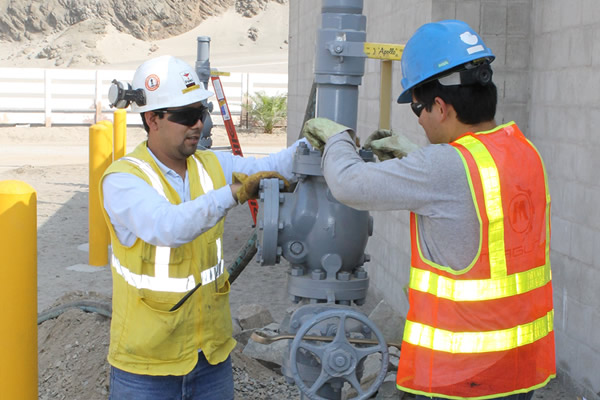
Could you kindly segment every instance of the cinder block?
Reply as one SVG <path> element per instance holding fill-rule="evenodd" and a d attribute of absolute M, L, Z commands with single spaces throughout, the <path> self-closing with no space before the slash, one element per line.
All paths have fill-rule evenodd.
<path fill-rule="evenodd" d="M 581 272 L 578 268 L 582 264 L 579 262 L 569 257 L 570 258 L 565 259 L 565 265 L 564 263 L 565 272 L 563 276 L 563 286 L 562 284 L 563 295 L 566 299 L 567 305 L 565 309 L 565 315 L 567 318 L 567 322 L 570 323 L 569 315 L 567 311 L 570 313 L 574 308 L 581 309 L 582 305 L 580 300 L 581 296 L 580 289 L 580 276 Z"/>
<path fill-rule="evenodd" d="M 592 26 L 578 26 L 567 30 L 565 33 L 569 38 L 569 64 L 571 67 L 580 66 L 590 66 L 592 62 L 592 57 L 593 53 L 590 51 L 593 47 L 593 35 L 594 31 Z"/>
<path fill-rule="evenodd" d="M 577 26 L 581 24 L 582 20 L 582 16 L 583 4 L 582 0 L 569 0 L 568 5 L 563 5 L 560 9 L 561 21 L 560 28 L 567 28 Z"/>
<path fill-rule="evenodd" d="M 562 291 L 558 290 L 558 286 L 554 280 L 554 273 L 553 276 L 553 298 L 554 320 L 554 328 L 555 330 L 559 328 L 564 329 L 565 324 L 564 310 L 563 306 L 564 304 L 563 300 Z"/>
<path fill-rule="evenodd" d="M 591 335 L 591 326 L 588 321 L 588 315 L 595 310 L 569 296 L 567 300 L 567 326 L 566 331 L 569 336 L 581 344 L 586 343 Z"/>
<path fill-rule="evenodd" d="M 583 194 L 585 204 L 592 205 L 588 210 L 587 220 L 586 225 L 590 227 L 594 231 L 600 233 L 600 209 L 597 205 L 600 198 L 600 188 L 596 185 L 590 185 L 585 188 L 584 195 Z M 597 166 L 600 162 L 599 158 L 593 158 L 594 167 L 598 172 Z M 597 206 L 592 206 L 595 204 Z"/>
<path fill-rule="evenodd" d="M 596 311 L 589 316 L 589 320 L 591 323 L 592 328 L 592 332 L 597 334 L 592 334 L 589 344 L 591 348 L 596 349 L 600 349 L 600 334 L 597 333 L 600 331 L 600 311 Z M 600 367 L 597 367 L 596 371 L 600 371 Z"/>
<path fill-rule="evenodd" d="M 575 168 L 574 172 L 579 182 L 586 184 L 593 185 L 598 182 L 598 169 L 600 166 L 600 160 L 598 157 L 598 152 L 595 148 L 586 147 L 582 144 L 579 148 L 579 156 L 575 161 Z M 593 210 L 585 209 L 582 212 L 590 212 Z M 596 199 L 595 205 L 593 208 L 597 208 L 597 201 L 600 199 Z M 590 203 L 586 201 L 583 204 Z"/>
<path fill-rule="evenodd" d="M 509 1 L 507 11 L 507 34 L 509 35 L 528 36 L 530 31 L 531 21 L 531 13 L 532 9 L 531 2 L 527 1 L 528 2 Z"/>
<path fill-rule="evenodd" d="M 555 329 L 556 349 L 556 353 L 557 367 L 571 372 L 572 375 L 576 374 L 574 370 L 578 362 L 577 352 L 579 344 L 576 340 L 572 338 L 563 331 Z"/>
<path fill-rule="evenodd" d="M 585 383 L 585 386 L 589 388 L 592 392 L 597 393 L 600 391 L 600 383 L 598 379 L 598 371 L 600 371 L 600 351 L 592 348 L 587 344 L 589 343 L 581 343 L 578 348 L 577 354 L 578 360 L 577 379 Z"/>
<path fill-rule="evenodd" d="M 530 42 L 521 37 L 510 37 L 507 39 L 506 54 L 506 68 L 523 70 L 529 67 L 531 56 L 531 49 Z M 527 77 L 527 74 L 521 71 L 521 75 Z"/>
<path fill-rule="evenodd" d="M 538 3 L 539 7 L 543 9 L 542 28 L 542 32 L 553 32 L 559 30 L 561 21 L 561 17 L 563 2 L 554 0 L 555 1 L 547 1 L 542 3 Z"/>
<path fill-rule="evenodd" d="M 456 8 L 456 0 L 431 0 L 431 20 L 432 22 L 448 19 L 457 19 Z"/>
<path fill-rule="evenodd" d="M 506 63 L 506 37 L 502 36 L 494 35 L 483 35 L 482 38 L 485 43 L 491 50 L 496 57 L 492 64 L 492 67 L 495 73 L 505 67 Z"/>
<path fill-rule="evenodd" d="M 600 304 L 600 290 L 598 290 L 598 284 L 600 281 L 600 270 L 590 265 L 581 265 L 580 282 L 581 301 L 584 305 L 589 306 L 592 310 L 596 310 Z M 585 324 L 591 326 L 588 320 Z M 591 340 L 591 336 L 588 341 L 588 344 Z"/>
<path fill-rule="evenodd" d="M 506 1 L 496 1 L 492 2 L 482 2 L 482 12 L 481 29 L 483 34 L 488 35 L 502 35 L 506 34 L 507 22 L 507 5 Z"/>
<path fill-rule="evenodd" d="M 591 133 L 588 138 L 591 145 L 600 145 L 600 134 L 597 134 L 595 131 L 600 124 L 600 108 L 596 107 L 597 108 L 590 108 L 584 112 L 584 117 L 588 124 L 586 129 Z"/>
<path fill-rule="evenodd" d="M 533 69 L 534 73 L 539 73 L 548 68 L 549 63 L 550 53 L 548 50 L 552 45 L 551 40 L 551 34 L 547 33 L 541 33 L 531 37 L 530 41 L 531 60 L 530 64 Z"/>
<path fill-rule="evenodd" d="M 571 254 L 571 239 L 572 235 L 571 233 L 573 229 L 572 223 L 558 216 L 553 216 L 552 220 L 552 227 L 551 248 L 553 252 L 557 252 L 563 255 L 567 255 Z M 554 207 L 554 202 L 552 204 Z"/>
<path fill-rule="evenodd" d="M 465 22 L 471 26 L 478 34 L 481 30 L 481 0 L 463 0 L 456 3 L 456 18 Z"/>
<path fill-rule="evenodd" d="M 504 74 L 506 79 L 505 84 L 504 101 L 509 103 L 510 105 L 514 105 L 514 103 L 521 103 L 526 104 L 529 98 L 530 88 L 530 80 L 528 75 L 522 71 L 511 71 Z"/>
<path fill-rule="evenodd" d="M 598 23 L 600 20 L 600 6 L 599 8 L 597 0 L 582 0 L 582 24 L 584 25 Z"/>
<path fill-rule="evenodd" d="M 594 238 L 594 247 L 596 250 L 594 253 L 593 265 L 596 269 L 600 270 L 600 251 L 597 251 L 597 249 L 600 249 L 600 229 L 596 229 L 595 231 Z"/>

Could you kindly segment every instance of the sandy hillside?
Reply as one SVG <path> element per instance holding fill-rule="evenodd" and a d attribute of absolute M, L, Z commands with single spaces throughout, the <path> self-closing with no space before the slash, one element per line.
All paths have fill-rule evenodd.
<path fill-rule="evenodd" d="M 142 62 L 149 58 L 167 54 L 179 57 L 194 65 L 196 58 L 197 36 L 209 36 L 211 40 L 211 67 L 224 71 L 241 72 L 287 73 L 288 5 L 273 1 L 266 3 L 266 8 L 253 17 L 245 17 L 232 7 L 218 15 L 210 17 L 188 32 L 160 40 L 141 41 L 130 34 L 118 31 L 114 26 L 104 20 L 92 19 L 83 21 L 58 32 L 51 32 L 43 36 L 37 35 L 17 41 L 0 40 L 0 67 L 9 67 L 134 69 Z M 7 0 L 0 0 L 0 10 L 6 9 Z"/>

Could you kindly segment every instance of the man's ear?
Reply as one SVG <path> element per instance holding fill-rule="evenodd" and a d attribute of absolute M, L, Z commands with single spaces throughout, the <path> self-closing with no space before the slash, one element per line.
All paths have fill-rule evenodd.
<path fill-rule="evenodd" d="M 157 130 L 158 128 L 158 121 L 159 117 L 157 113 L 154 113 L 153 111 L 149 111 L 144 113 L 144 117 L 148 126 L 150 130 L 150 131 Z"/>
<path fill-rule="evenodd" d="M 436 111 L 436 115 L 441 123 L 450 117 L 454 111 L 453 106 L 445 102 L 442 98 L 436 97 L 433 104 L 432 108 Z"/>

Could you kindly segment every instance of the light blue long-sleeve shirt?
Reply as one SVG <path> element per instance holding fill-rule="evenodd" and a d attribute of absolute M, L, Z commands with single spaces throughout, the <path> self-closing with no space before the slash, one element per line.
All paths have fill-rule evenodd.
<path fill-rule="evenodd" d="M 153 153 L 149 151 L 169 183 L 175 190 L 183 201 L 179 204 L 172 204 L 141 178 L 129 173 L 111 173 L 103 179 L 104 207 L 119 239 L 124 246 L 133 245 L 138 237 L 148 243 L 159 246 L 177 247 L 189 242 L 218 223 L 237 203 L 228 185 L 232 183 L 232 172 L 241 172 L 249 175 L 261 171 L 276 171 L 290 181 L 295 177 L 292 171 L 293 156 L 300 140 L 288 148 L 264 158 L 240 157 L 227 152 L 214 152 L 223 170 L 227 185 L 191 200 L 187 170 L 185 179 L 159 161 Z"/>

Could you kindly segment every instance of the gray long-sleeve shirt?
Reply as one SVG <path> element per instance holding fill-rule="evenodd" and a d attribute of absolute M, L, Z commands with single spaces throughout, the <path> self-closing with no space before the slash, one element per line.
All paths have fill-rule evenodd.
<path fill-rule="evenodd" d="M 424 256 L 433 262 L 459 270 L 468 266 L 473 260 L 479 247 L 480 235 L 479 223 L 463 163 L 456 150 L 448 144 L 438 144 L 425 146 L 400 159 L 394 159 L 376 163 L 365 163 L 358 155 L 354 144 L 349 135 L 345 132 L 333 136 L 327 142 L 322 159 L 324 176 L 333 195 L 340 202 L 356 209 L 375 211 L 408 210 L 417 214 L 420 233 L 420 244 Z"/>

